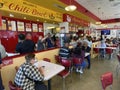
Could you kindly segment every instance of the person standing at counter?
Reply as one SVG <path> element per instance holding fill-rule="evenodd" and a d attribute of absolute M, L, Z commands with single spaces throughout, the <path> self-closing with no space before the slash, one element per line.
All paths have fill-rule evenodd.
<path fill-rule="evenodd" d="M 23 42 L 25 39 L 25 35 L 23 34 L 19 34 L 18 37 L 18 44 L 16 46 L 16 50 L 14 50 L 18 53 L 22 53 L 22 50 Z"/>
<path fill-rule="evenodd" d="M 21 90 L 46 90 L 48 89 L 43 89 L 40 87 L 35 87 L 35 81 L 41 81 L 41 84 L 44 78 L 44 71 L 42 67 L 38 68 L 33 64 L 36 62 L 35 59 L 35 54 L 30 53 L 28 54 L 25 56 L 26 62 L 20 66 L 20 67 L 17 73 L 16 72 L 15 80 L 14 81 L 17 86 L 21 88 L 23 89 Z"/>
<path fill-rule="evenodd" d="M 31 33 L 27 33 L 25 39 L 23 43 L 21 52 L 22 54 L 34 52 L 35 50 L 35 44 L 32 40 L 32 34 Z"/>
<path fill-rule="evenodd" d="M 4 47 L 1 43 L 1 38 L 0 41 L 0 48 L 1 58 L 5 58 L 7 56 L 6 51 Z"/>
<path fill-rule="evenodd" d="M 51 37 L 50 33 L 48 33 L 48 36 L 46 40 L 46 44 L 47 48 L 51 48 L 54 47 L 54 42 Z"/>
<path fill-rule="evenodd" d="M 45 47 L 44 42 L 47 37 L 47 36 L 43 38 L 43 36 L 39 36 L 39 38 L 37 44 L 37 51 L 41 51 L 45 49 Z"/>

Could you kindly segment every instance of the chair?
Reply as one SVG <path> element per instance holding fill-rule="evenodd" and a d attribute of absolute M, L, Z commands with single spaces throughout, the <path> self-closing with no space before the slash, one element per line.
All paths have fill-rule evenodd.
<path fill-rule="evenodd" d="M 81 65 L 79 64 L 82 64 L 82 62 L 81 58 L 78 58 L 74 57 L 73 60 L 73 64 L 76 68 L 77 66 L 76 70 L 79 68 L 77 67 Z"/>
<path fill-rule="evenodd" d="M 93 47 L 94 54 L 98 54 L 98 60 L 100 55 L 99 52 L 99 48 L 95 47 L 94 49 Z"/>
<path fill-rule="evenodd" d="M 65 78 L 70 74 L 71 70 L 71 61 L 69 60 L 61 59 L 61 66 L 62 64 L 65 68 L 65 70 L 64 70 L 58 74 L 58 75 L 62 77 L 63 81 L 63 90 L 65 90 Z"/>
<path fill-rule="evenodd" d="M 50 62 L 52 61 L 48 58 L 43 58 L 44 61 Z"/>
<path fill-rule="evenodd" d="M 113 54 L 113 50 L 110 48 L 106 48 L 106 54 L 110 55 L 109 56 L 108 60 L 109 59 L 111 59 Z"/>
<path fill-rule="evenodd" d="M 113 74 L 110 72 L 106 72 L 108 73 L 103 73 L 105 74 L 101 75 L 101 81 L 103 90 L 105 90 L 107 86 L 111 85 L 110 89 L 112 90 L 113 77 Z"/>
<path fill-rule="evenodd" d="M 116 75 L 118 78 L 118 74 L 120 69 L 120 54 L 117 54 L 118 64 L 116 67 Z"/>
<path fill-rule="evenodd" d="M 22 89 L 16 86 L 11 82 L 13 81 L 9 81 L 9 89 L 12 90 L 22 90 Z"/>
<path fill-rule="evenodd" d="M 56 64 L 57 63 L 61 63 L 61 59 L 59 55 L 55 55 Z"/>

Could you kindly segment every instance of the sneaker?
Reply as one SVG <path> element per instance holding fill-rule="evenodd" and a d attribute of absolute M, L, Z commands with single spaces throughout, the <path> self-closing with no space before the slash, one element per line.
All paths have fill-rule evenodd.
<path fill-rule="evenodd" d="M 79 72 L 78 68 L 77 67 L 76 72 Z"/>
<path fill-rule="evenodd" d="M 81 69 L 78 71 L 82 74 L 83 74 L 83 70 Z"/>

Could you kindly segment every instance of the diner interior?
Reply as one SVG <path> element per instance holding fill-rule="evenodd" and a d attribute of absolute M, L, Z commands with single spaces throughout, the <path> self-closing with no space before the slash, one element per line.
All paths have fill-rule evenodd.
<path fill-rule="evenodd" d="M 120 55 L 120 4 L 120 0 L 43 0 L 0 0 L 0 90 L 44 90 L 31 86 L 36 85 L 35 80 L 39 77 L 47 89 L 43 89 L 46 90 L 120 90 Z M 25 70 L 21 67 L 25 65 L 31 65 L 26 68 L 26 73 L 22 72 Z M 33 72 L 29 69 L 32 65 L 35 69 Z M 26 79 L 26 83 L 23 82 L 22 86 L 21 81 Z M 27 72 L 32 74 L 26 76 Z M 19 77 L 21 71 L 23 75 Z M 33 74 L 33 75 L 33 79 L 29 76 Z M 32 61 L 34 58 L 34 64 Z M 37 73 L 40 74 L 37 77 Z M 37 70 L 38 72 L 34 75 Z M 35 76 L 37 78 L 34 80 Z"/>

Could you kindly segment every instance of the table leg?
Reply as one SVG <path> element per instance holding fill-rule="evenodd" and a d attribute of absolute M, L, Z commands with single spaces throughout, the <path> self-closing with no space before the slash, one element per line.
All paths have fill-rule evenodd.
<path fill-rule="evenodd" d="M 48 80 L 48 90 L 51 90 L 51 80 L 52 79 Z"/>

